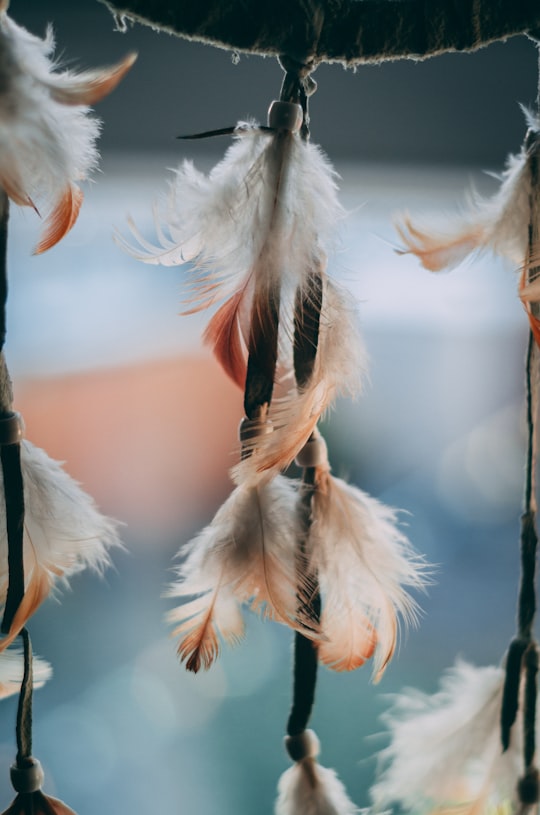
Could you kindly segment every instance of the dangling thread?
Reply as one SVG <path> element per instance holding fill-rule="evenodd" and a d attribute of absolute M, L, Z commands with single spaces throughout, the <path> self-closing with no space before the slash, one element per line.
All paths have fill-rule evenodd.
<path fill-rule="evenodd" d="M 537 449 L 536 426 L 538 407 L 538 347 L 530 330 L 526 364 L 526 405 L 527 439 L 526 469 L 524 493 L 524 509 L 521 521 L 520 547 L 521 555 L 521 576 L 518 599 L 518 632 L 508 652 L 501 718 L 501 733 L 503 750 L 507 749 L 510 742 L 511 728 L 515 721 L 519 707 L 521 680 L 523 675 L 523 745 L 524 773 L 518 784 L 518 796 L 524 808 L 539 801 L 539 773 L 534 763 L 536 750 L 536 709 L 537 695 L 538 649 L 533 630 L 536 613 L 536 565 L 538 542 L 536 527 L 536 453 Z M 540 179 L 539 150 L 536 146 L 530 159 L 531 186 L 529 209 L 527 274 L 529 283 L 538 275 L 538 248 L 539 244 L 538 221 L 540 214 Z M 540 112 L 540 81 L 537 108 Z M 531 309 L 538 311 L 536 303 L 531 305 Z"/>
<path fill-rule="evenodd" d="M 321 274 L 317 269 L 310 273 L 307 286 L 302 289 L 297 289 L 294 308 L 294 325 L 293 358 L 296 387 L 301 389 L 307 386 L 313 372 L 317 352 L 323 292 Z M 317 644 L 295 631 L 293 678 L 293 699 L 286 730 L 289 739 L 300 736 L 307 728 L 314 705 L 318 666 Z M 300 104 L 303 111 L 303 121 L 300 133 L 303 140 L 309 140 L 308 96 L 315 91 L 316 85 L 309 75 L 309 68 L 295 63 L 287 57 L 280 57 L 280 63 L 286 72 L 280 96 L 283 100 Z M 303 571 L 308 567 L 307 548 L 312 518 L 312 501 L 315 489 L 316 466 L 305 466 L 303 470 L 301 498 L 298 504 L 302 531 L 298 546 L 298 569 Z M 320 621 L 321 601 L 317 575 L 308 574 L 310 585 L 310 606 L 308 614 L 318 625 Z M 291 747 L 295 742 L 286 741 L 291 758 L 297 762 L 300 758 Z M 305 447 L 314 441 L 313 433 Z"/>
<path fill-rule="evenodd" d="M 6 335 L 6 307 L 8 291 L 7 266 L 7 244 L 9 209 L 9 202 L 5 190 L 0 190 L 0 219 L 0 457 L 2 469 L 6 515 L 6 530 L 8 545 L 8 589 L 1 629 L 4 634 L 9 632 L 16 612 L 24 596 L 23 540 L 24 526 L 24 494 L 20 455 L 20 439 L 22 435 L 22 427 L 20 417 L 12 411 L 12 394 L 11 383 L 3 352 Z"/>

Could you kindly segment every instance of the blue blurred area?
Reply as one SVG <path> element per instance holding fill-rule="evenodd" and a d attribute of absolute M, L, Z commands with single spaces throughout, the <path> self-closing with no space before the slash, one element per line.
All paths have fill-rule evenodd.
<path fill-rule="evenodd" d="M 358 806 L 365 806 L 374 769 L 373 755 L 384 743 L 378 718 L 387 703 L 386 696 L 409 684 L 434 690 L 439 674 L 459 655 L 479 665 L 499 662 L 513 633 L 518 559 L 518 535 L 524 450 L 523 375 L 527 322 L 516 296 L 516 279 L 511 270 L 487 256 L 448 275 L 429 275 L 411 258 L 397 257 L 391 214 L 407 205 L 412 211 L 451 212 L 471 177 L 484 189 L 494 188 L 475 171 L 378 167 L 339 163 L 347 216 L 331 271 L 354 292 L 370 364 L 363 396 L 356 402 L 340 402 L 323 423 L 334 470 L 385 502 L 402 510 L 401 521 L 416 549 L 436 566 L 435 583 L 419 600 L 424 611 L 418 628 L 402 634 L 400 650 L 377 688 L 370 683 L 369 665 L 350 675 L 321 670 L 313 726 L 322 741 L 321 763 L 335 768 Z M 291 634 L 284 627 L 250 618 L 245 643 L 225 652 L 209 673 L 192 677 L 178 664 L 163 616 L 172 604 L 163 598 L 176 551 L 216 512 L 215 487 L 200 482 L 198 507 L 178 520 L 177 529 L 165 531 L 149 505 L 144 529 L 132 524 L 125 529 L 126 551 L 112 553 L 115 566 L 102 580 L 91 574 L 77 576 L 58 602 L 48 601 L 29 624 L 36 652 L 52 662 L 55 676 L 35 697 L 35 752 L 46 769 L 46 790 L 63 798 L 79 815 L 191 811 L 203 815 L 272 811 L 277 779 L 289 763 L 281 745 L 290 702 Z M 148 237 L 152 235 L 151 202 L 165 187 L 167 157 L 108 155 L 96 183 L 89 188 L 79 222 L 61 245 L 42 257 L 30 257 L 38 226 L 34 212 L 12 212 L 8 359 L 15 382 L 54 381 L 53 376 L 109 369 L 198 352 L 203 321 L 178 316 L 183 271 L 143 266 L 121 252 L 110 237 L 113 226 L 125 234 L 128 211 Z M 0 706 L 0 805 L 10 799 L 7 768 L 14 755 L 15 700 Z M 229 488 L 225 469 L 214 474 L 224 496 Z M 93 462 L 106 479 L 107 460 Z M 190 461 L 178 458 L 177 468 L 190 467 Z"/>

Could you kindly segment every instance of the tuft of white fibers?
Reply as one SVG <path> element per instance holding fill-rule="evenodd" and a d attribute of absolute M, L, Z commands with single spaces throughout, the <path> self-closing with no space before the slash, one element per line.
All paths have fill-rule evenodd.
<path fill-rule="evenodd" d="M 499 189 L 492 198 L 484 199 L 473 193 L 470 197 L 468 208 L 462 215 L 446 218 L 444 224 L 424 223 L 405 215 L 397 225 L 398 232 L 406 247 L 400 253 L 411 253 L 416 255 L 426 269 L 433 271 L 452 268 L 458 265 L 471 253 L 488 249 L 507 258 L 520 268 L 525 262 L 528 248 L 530 215 L 531 175 L 530 158 L 539 147 L 533 143 L 532 147 L 525 145 L 517 156 L 509 156 L 504 172 L 499 176 L 501 183 Z M 529 128 L 535 135 L 537 140 L 540 136 L 540 123 L 537 118 L 526 112 Z"/>
<path fill-rule="evenodd" d="M 0 699 L 6 698 L 20 691 L 24 672 L 24 655 L 22 649 L 8 649 L 0 652 Z M 32 658 L 32 663 L 33 685 L 34 689 L 42 687 L 52 676 L 52 667 L 48 662 L 34 655 Z"/>
<path fill-rule="evenodd" d="M 280 303 L 280 323 L 293 314 L 291 301 L 297 289 L 307 288 L 311 270 L 326 268 L 325 247 L 342 213 L 337 197 L 336 174 L 320 148 L 302 140 L 298 133 L 284 131 L 266 132 L 253 123 L 241 123 L 236 128 L 234 141 L 221 162 L 206 177 L 187 161 L 177 170 L 166 203 L 154 213 L 158 245 L 146 241 L 131 220 L 129 226 L 139 246 L 132 246 L 119 235 L 116 240 L 134 257 L 150 264 L 176 265 L 192 262 L 193 272 L 186 299 L 188 314 L 222 303 L 208 325 L 205 336 L 227 374 L 243 389 L 249 339 L 275 323 L 270 301 Z M 292 337 L 290 321 L 281 331 L 282 335 Z"/>
<path fill-rule="evenodd" d="M 459 660 L 443 677 L 438 691 L 431 696 L 411 689 L 396 697 L 393 707 L 382 717 L 390 732 L 391 742 L 380 754 L 380 775 L 370 793 L 376 809 L 383 809 L 392 803 L 398 803 L 409 812 L 422 813 L 434 810 L 455 808 L 465 815 L 476 815 L 496 811 L 499 806 L 515 799 L 516 782 L 524 770 L 520 747 L 522 723 L 520 714 L 512 729 L 510 747 L 503 753 L 500 731 L 500 717 L 505 673 L 502 667 L 476 667 Z"/>
<path fill-rule="evenodd" d="M 406 589 L 423 589 L 430 579 L 424 560 L 415 553 L 409 541 L 397 526 L 395 510 L 384 505 L 358 488 L 330 475 L 328 466 L 317 468 L 315 492 L 312 501 L 312 521 L 308 544 L 309 567 L 318 575 L 322 601 L 321 629 L 322 637 L 318 650 L 320 660 L 335 670 L 353 670 L 374 655 L 374 676 L 376 681 L 380 678 L 395 649 L 398 630 L 398 615 L 406 621 L 415 621 L 418 605 Z"/>
<path fill-rule="evenodd" d="M 355 815 L 360 811 L 349 798 L 343 784 L 338 777 L 334 770 L 323 767 L 311 758 L 307 758 L 288 769 L 281 777 L 278 786 L 278 796 L 275 809 L 276 815 Z"/>
<path fill-rule="evenodd" d="M 5 2 L 0 10 L 0 185 L 16 204 L 33 207 L 45 214 L 44 232 L 35 252 L 42 252 L 57 243 L 75 223 L 82 201 L 82 193 L 78 185 L 97 166 L 98 158 L 96 143 L 100 128 L 99 122 L 89 116 L 88 105 L 98 101 L 114 88 L 133 64 L 136 55 L 130 54 L 117 66 L 78 74 L 68 71 L 58 72 L 51 58 L 54 47 L 52 29 L 48 27 L 44 40 L 36 37 L 18 25 L 7 15 Z"/>
<path fill-rule="evenodd" d="M 275 815 L 356 815 L 360 811 L 349 798 L 344 786 L 337 776 L 334 770 L 323 767 L 316 760 L 321 745 L 314 731 L 308 730 L 303 732 L 307 739 L 307 749 L 303 758 L 299 759 L 294 765 L 283 773 L 278 783 L 278 795 L 275 808 Z"/>
<path fill-rule="evenodd" d="M 178 654 L 190 671 L 197 672 L 201 667 L 208 669 L 220 652 L 220 639 L 233 646 L 244 636 L 244 625 L 240 607 L 244 603 L 257 612 L 310 634 L 312 621 L 303 618 L 299 608 L 303 594 L 309 591 L 309 585 L 302 586 L 297 550 L 300 528 L 297 506 L 297 484 L 290 479 L 279 476 L 271 481 L 254 487 L 247 485 L 237 487 L 216 514 L 212 522 L 186 546 L 185 559 L 178 571 L 179 579 L 168 591 L 168 596 L 184 598 L 183 604 L 169 613 L 168 620 L 176 625 L 172 636 L 179 636 Z"/>
<path fill-rule="evenodd" d="M 25 579 L 25 596 L 15 616 L 10 635 L 0 642 L 0 646 L 5 647 L 49 593 L 57 581 L 66 579 L 87 567 L 101 573 L 109 563 L 108 548 L 120 544 L 115 522 L 100 513 L 93 500 L 64 470 L 61 465 L 27 440 L 21 441 L 21 467 L 24 489 L 25 515 L 24 523 L 23 552 Z M 5 501 L 1 500 L 0 505 L 0 602 L 5 603 L 8 586 L 8 550 Z M 3 480 L 0 468 L 0 491 L 3 495 Z"/>

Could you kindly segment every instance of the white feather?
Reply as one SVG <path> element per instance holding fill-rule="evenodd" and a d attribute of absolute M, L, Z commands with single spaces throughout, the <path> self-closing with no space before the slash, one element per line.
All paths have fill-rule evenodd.
<path fill-rule="evenodd" d="M 281 777 L 278 784 L 278 798 L 276 802 L 275 815 L 355 815 L 360 811 L 350 800 L 342 783 L 337 776 L 334 770 L 320 766 L 313 758 L 309 757 L 297 763 L 286 771 Z"/>
<path fill-rule="evenodd" d="M 18 649 L 10 649 L 0 652 L 0 700 L 19 692 L 23 678 L 24 668 L 24 659 L 22 650 Z M 32 663 L 33 683 L 34 689 L 42 687 L 44 683 L 50 679 L 52 675 L 52 668 L 50 664 L 44 660 L 34 655 Z"/>
<path fill-rule="evenodd" d="M 272 481 L 255 487 L 238 486 L 217 513 L 210 525 L 188 544 L 186 558 L 179 570 L 179 581 L 172 586 L 167 595 L 186 599 L 184 603 L 169 614 L 169 621 L 177 625 L 173 634 L 180 637 L 178 651 L 181 658 L 187 662 L 188 669 L 196 672 L 201 666 L 208 668 L 219 654 L 220 639 L 234 645 L 243 635 L 244 628 L 240 610 L 241 603 L 246 603 L 253 610 L 307 632 L 308 621 L 303 619 L 298 607 L 303 590 L 296 549 L 300 531 L 297 510 L 297 491 L 295 483 L 283 477 L 278 477 Z"/>
<path fill-rule="evenodd" d="M 108 549 L 115 545 L 121 545 L 117 533 L 117 525 L 99 512 L 94 502 L 62 468 L 60 464 L 48 457 L 44 451 L 24 439 L 21 443 L 21 466 L 24 488 L 25 513 L 23 547 L 26 595 L 21 606 L 25 606 L 24 620 L 17 615 L 18 630 L 48 594 L 58 579 L 66 579 L 87 567 L 101 573 L 109 563 Z M 5 502 L 1 500 L 0 508 L 0 603 L 5 603 L 8 585 L 8 555 Z M 3 494 L 3 480 L 0 468 L 0 494 Z M 7 638 L 2 641 L 3 647 L 7 644 Z"/>
<path fill-rule="evenodd" d="M 77 216 L 82 196 L 77 186 L 97 166 L 98 154 L 95 143 L 99 133 L 100 123 L 88 116 L 87 100 L 96 101 L 113 89 L 133 63 L 135 56 L 131 55 L 114 68 L 78 75 L 68 72 L 56 73 L 50 55 L 54 49 L 52 30 L 48 28 L 45 38 L 41 40 L 13 22 L 4 11 L 0 11 L 0 184 L 17 204 L 43 207 L 48 218 L 45 234 L 37 249 L 42 251 L 55 243 L 73 224 Z"/>
<path fill-rule="evenodd" d="M 414 620 L 417 610 L 416 602 L 405 589 L 410 588 L 420 589 L 428 582 L 424 560 L 414 553 L 409 542 L 396 525 L 396 512 L 355 487 L 331 476 L 326 468 L 319 468 L 312 504 L 312 522 L 309 541 L 309 565 L 318 576 L 322 598 L 321 639 L 318 658 L 336 670 L 349 670 L 358 667 L 375 652 L 374 667 L 375 679 L 380 677 L 395 648 L 398 614 L 406 621 Z"/>
<path fill-rule="evenodd" d="M 120 236 L 117 241 L 133 256 L 148 263 L 170 265 L 192 262 L 195 272 L 187 293 L 188 313 L 212 306 L 221 301 L 224 305 L 212 320 L 206 334 L 222 363 L 227 354 L 219 345 L 226 346 L 233 332 L 231 326 L 237 324 L 241 337 L 236 343 L 245 358 L 250 332 L 250 319 L 254 301 L 261 310 L 268 308 L 264 298 L 268 291 L 281 291 L 281 320 L 292 314 L 292 307 L 285 300 L 294 296 L 296 289 L 303 286 L 311 269 L 323 266 L 324 246 L 341 214 L 333 168 L 318 147 L 303 141 L 297 133 L 278 132 L 273 134 L 263 132 L 251 123 L 239 123 L 235 133 L 235 140 L 223 159 L 207 176 L 197 171 L 190 162 L 184 162 L 171 185 L 167 203 L 157 210 L 156 225 L 158 244 L 154 246 L 144 239 L 132 222 L 129 226 L 140 247 L 133 247 Z M 228 373 L 243 387 L 245 375 L 245 360 L 243 365 L 224 365 Z M 290 325 L 282 329 L 290 338 L 292 330 Z"/>
<path fill-rule="evenodd" d="M 444 225 L 425 222 L 424 225 L 406 215 L 396 227 L 405 245 L 404 253 L 414 253 L 426 268 L 433 271 L 456 266 L 473 252 L 488 249 L 509 259 L 518 267 L 524 264 L 528 247 L 528 230 L 530 218 L 530 201 L 531 183 L 530 160 L 532 152 L 524 146 L 519 155 L 509 157 L 506 168 L 500 177 L 501 184 L 496 194 L 488 199 L 483 199 L 475 193 L 471 195 L 467 212 L 458 217 L 446 219 Z M 539 120 L 528 114 L 529 127 L 538 134 L 540 127 Z"/>
<path fill-rule="evenodd" d="M 309 383 L 303 389 L 290 384 L 291 374 L 284 381 L 289 383 L 289 391 L 284 395 L 279 395 L 279 384 L 276 389 L 278 394 L 273 400 L 267 415 L 273 430 L 255 439 L 250 447 L 250 455 L 234 468 L 233 475 L 236 483 L 254 483 L 270 474 L 284 470 L 291 464 L 314 430 L 320 418 L 338 396 L 356 396 L 360 390 L 362 378 L 367 369 L 367 355 L 357 327 L 357 315 L 354 302 L 347 292 L 336 285 L 327 277 L 323 277 L 323 300 L 321 312 L 318 344 L 314 367 Z M 287 367 L 291 367 L 293 362 L 288 362 Z"/>
<path fill-rule="evenodd" d="M 442 678 L 440 690 L 431 696 L 411 689 L 398 696 L 392 708 L 384 717 L 392 742 L 380 755 L 381 774 L 371 793 L 376 809 L 384 808 L 393 803 L 398 803 L 407 810 L 421 813 L 442 808 L 457 807 L 460 812 L 480 814 L 495 811 L 499 805 L 514 798 L 517 780 L 522 773 L 521 740 L 521 715 L 514 725 L 509 749 L 503 754 L 500 733 L 500 719 L 504 677 L 504 669 L 492 667 L 477 668 L 460 661 Z"/>
<path fill-rule="evenodd" d="M 146 242 L 142 253 L 126 244 L 128 251 L 142 261 L 153 264 L 178 265 L 193 261 L 196 267 L 195 292 L 207 282 L 217 282 L 220 288 L 219 299 L 224 298 L 237 289 L 239 280 L 243 280 L 271 237 L 277 251 L 287 250 L 286 263 L 300 284 L 304 276 L 303 267 L 317 245 L 330 235 L 341 213 L 333 169 L 319 147 L 302 141 L 298 135 L 290 134 L 283 139 L 258 129 L 257 124 L 240 122 L 235 132 L 235 139 L 222 160 L 207 176 L 197 170 L 190 161 L 185 161 L 175 173 L 166 203 L 156 210 L 159 245 Z M 211 305 L 219 296 L 209 297 L 204 289 L 197 301 L 201 308 Z M 275 179 L 284 162 L 286 178 Z M 276 201 L 276 181 L 280 184 Z"/>

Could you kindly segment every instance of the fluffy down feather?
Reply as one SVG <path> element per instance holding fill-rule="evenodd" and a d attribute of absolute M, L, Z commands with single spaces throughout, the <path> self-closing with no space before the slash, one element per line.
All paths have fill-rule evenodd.
<path fill-rule="evenodd" d="M 275 815 L 354 815 L 360 811 L 350 800 L 342 783 L 337 776 L 334 770 L 323 767 L 312 758 L 307 758 L 290 768 L 281 776 L 278 786 L 278 798 L 276 802 Z"/>
<path fill-rule="evenodd" d="M 530 212 L 531 176 L 529 159 L 532 154 L 531 148 L 524 146 L 519 155 L 509 157 L 506 168 L 500 177 L 501 184 L 496 194 L 491 199 L 484 199 L 473 193 L 470 200 L 468 211 L 456 218 L 449 218 L 444 226 L 420 226 L 407 215 L 397 227 L 406 248 L 399 253 L 414 253 L 427 269 L 433 271 L 455 267 L 474 251 L 489 249 L 508 258 L 517 266 L 522 266 L 527 253 Z M 540 136 L 540 126 L 537 120 L 529 117 L 529 126 Z"/>
<path fill-rule="evenodd" d="M 315 733 L 311 729 L 302 732 L 303 742 L 302 757 L 289 769 L 281 777 L 278 784 L 278 798 L 276 802 L 275 815 L 354 815 L 359 811 L 348 797 L 344 787 L 334 771 L 320 766 L 316 760 L 319 753 L 320 743 Z"/>
<path fill-rule="evenodd" d="M 0 700 L 19 692 L 21 685 L 24 671 L 23 654 L 22 650 L 13 649 L 0 652 Z M 52 675 L 52 669 L 49 663 L 33 655 L 32 668 L 34 689 L 42 687 L 45 682 L 49 680 Z"/>
<path fill-rule="evenodd" d="M 188 296 L 189 313 L 222 303 L 204 334 L 224 368 L 239 386 L 244 386 L 251 313 L 263 314 L 266 307 L 264 295 L 268 289 L 282 290 L 294 298 L 295 289 L 304 285 L 311 265 L 322 265 L 323 247 L 341 214 L 334 173 L 327 159 L 317 146 L 304 142 L 296 133 L 280 131 L 270 135 L 251 123 L 240 123 L 236 129 L 235 140 L 222 161 L 206 176 L 196 170 L 190 162 L 185 162 L 177 172 L 166 204 L 155 216 L 158 246 L 147 242 L 130 221 L 130 226 L 140 248 L 133 247 L 120 237 L 118 242 L 134 257 L 151 264 L 174 265 L 193 262 L 194 276 Z M 282 294 L 282 319 L 293 313 Z"/>
<path fill-rule="evenodd" d="M 335 670 L 351 670 L 361 665 L 375 653 L 374 666 L 375 679 L 380 678 L 395 649 L 399 614 L 407 621 L 415 619 L 417 608 L 415 601 L 406 591 L 406 587 L 421 589 L 427 581 L 425 565 L 421 558 L 415 555 L 409 542 L 396 526 L 396 513 L 357 488 L 331 476 L 327 468 L 321 466 L 317 471 L 316 487 L 312 504 L 313 512 L 309 543 L 309 566 L 318 576 L 322 598 L 321 639 L 318 650 L 320 660 Z"/>
<path fill-rule="evenodd" d="M 416 225 L 408 215 L 396 226 L 406 248 L 397 252 L 401 254 L 412 253 L 419 258 L 423 266 L 432 271 L 455 267 L 473 252 L 488 249 L 509 259 L 522 271 L 519 283 L 519 295 L 527 313 L 536 342 L 540 347 L 540 318 L 530 304 L 539 300 L 539 285 L 536 279 L 540 253 L 540 246 L 530 246 L 530 227 L 537 219 L 533 204 L 531 161 L 540 155 L 540 122 L 537 116 L 525 111 L 529 129 L 525 143 L 519 155 L 509 157 L 498 192 L 490 199 L 484 200 L 477 196 L 473 196 L 467 213 L 459 218 L 452 220 L 443 228 Z"/>
<path fill-rule="evenodd" d="M 82 200 L 82 193 L 76 184 L 87 177 L 97 164 L 98 156 L 95 144 L 99 131 L 99 123 L 88 116 L 87 105 L 97 102 L 114 88 L 133 64 L 136 55 L 131 54 L 115 67 L 85 73 L 57 72 L 50 56 L 54 48 L 52 29 L 48 29 L 45 38 L 41 40 L 16 24 L 7 14 L 3 3 L 0 17 L 0 184 L 16 204 L 42 209 L 45 215 L 45 228 L 41 239 L 35 251 L 39 253 L 53 246 L 75 223 Z"/>
<path fill-rule="evenodd" d="M 220 652 L 220 639 L 233 646 L 243 637 L 244 627 L 240 606 L 244 602 L 253 610 L 296 628 L 310 636 L 314 635 L 313 622 L 299 616 L 298 608 L 305 589 L 299 584 L 299 564 L 296 552 L 299 529 L 296 505 L 298 492 L 293 481 L 280 476 L 272 481 L 255 487 L 241 486 L 236 488 L 208 526 L 188 545 L 186 557 L 179 570 L 179 580 L 168 592 L 168 596 L 185 598 L 185 602 L 169 614 L 169 621 L 176 625 L 173 636 L 180 636 L 178 651 L 188 670 L 197 672 L 201 667 L 208 669 Z"/>
<path fill-rule="evenodd" d="M 521 743 L 521 717 L 515 722 L 509 749 L 503 754 L 500 737 L 500 716 L 504 679 L 504 669 L 492 667 L 477 668 L 460 661 L 442 678 L 440 690 L 431 696 L 411 689 L 398 696 L 392 708 L 383 718 L 390 732 L 391 743 L 380 755 L 381 774 L 371 793 L 376 809 L 385 809 L 391 803 L 398 803 L 408 811 L 418 813 L 455 808 L 465 815 L 478 815 L 499 810 L 498 806 L 514 799 L 516 780 L 522 772 Z"/>
<path fill-rule="evenodd" d="M 0 648 L 6 648 L 51 590 L 58 579 L 65 579 L 87 567 L 100 572 L 109 564 L 108 547 L 120 544 L 115 523 L 99 513 L 93 501 L 62 468 L 59 463 L 49 458 L 44 451 L 24 439 L 21 443 L 21 465 L 24 487 L 25 513 L 23 548 L 25 579 L 25 595 L 15 615 L 10 632 L 0 643 Z M 0 561 L 0 603 L 5 603 L 8 585 L 8 552 L 6 532 L 5 503 L 0 501 L 0 529 L 4 530 L 1 540 Z M 0 469 L 0 494 L 3 489 Z"/>

